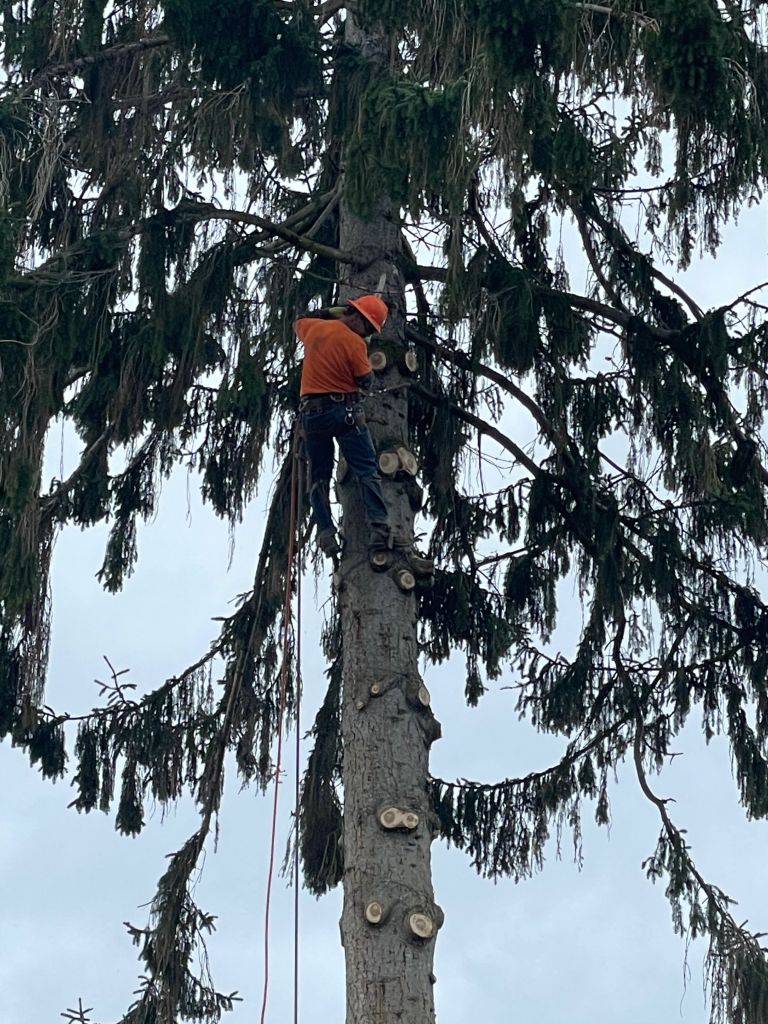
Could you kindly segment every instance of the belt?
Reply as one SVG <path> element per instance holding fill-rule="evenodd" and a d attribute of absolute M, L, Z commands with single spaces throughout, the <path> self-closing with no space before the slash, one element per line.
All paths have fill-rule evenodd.
<path fill-rule="evenodd" d="M 306 395 L 301 397 L 299 405 L 299 409 L 303 412 L 310 411 L 320 411 L 341 404 L 347 405 L 352 402 L 356 402 L 359 396 L 357 392 L 349 393 L 335 393 Z"/>

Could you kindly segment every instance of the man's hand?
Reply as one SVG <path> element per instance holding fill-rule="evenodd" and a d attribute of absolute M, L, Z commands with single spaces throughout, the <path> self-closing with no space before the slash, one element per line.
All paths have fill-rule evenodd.
<path fill-rule="evenodd" d="M 355 376 L 355 381 L 363 399 L 370 393 L 375 378 L 373 372 L 370 372 L 364 375 Z"/>

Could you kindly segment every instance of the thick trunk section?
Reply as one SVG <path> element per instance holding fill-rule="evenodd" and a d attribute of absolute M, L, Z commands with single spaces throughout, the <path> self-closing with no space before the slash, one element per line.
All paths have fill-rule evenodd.
<path fill-rule="evenodd" d="M 430 1024 L 434 1019 L 433 986 L 434 938 L 443 916 L 434 902 L 430 858 L 433 825 L 427 786 L 429 745 L 440 734 L 418 672 L 417 596 L 401 590 L 392 571 L 375 573 L 368 563 L 368 532 L 358 488 L 349 477 L 337 487 L 343 508 L 344 551 L 339 574 L 339 599 L 343 636 L 344 855 L 344 903 L 341 926 L 346 959 L 348 1024 Z M 352 272 L 341 299 L 380 289 L 391 310 L 383 339 L 402 344 L 404 321 L 403 282 L 396 268 L 401 245 L 399 231 L 386 201 L 381 201 L 369 221 L 362 221 L 343 205 L 340 245 L 366 263 L 364 271 Z M 366 400 L 366 415 L 376 448 L 408 444 L 408 394 L 401 371 L 391 362 L 376 383 L 392 390 Z M 402 537 L 412 541 L 414 516 L 402 481 L 384 477 L 383 486 L 393 530 Z M 362 34 L 348 22 L 347 38 L 372 60 L 383 59 L 388 50 L 385 38 Z"/>

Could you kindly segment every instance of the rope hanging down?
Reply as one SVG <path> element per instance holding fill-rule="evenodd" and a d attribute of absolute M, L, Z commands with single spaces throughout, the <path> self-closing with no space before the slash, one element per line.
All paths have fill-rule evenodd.
<path fill-rule="evenodd" d="M 289 634 L 291 618 L 291 576 L 296 548 L 298 513 L 301 506 L 302 475 L 299 469 L 300 428 L 297 420 L 294 427 L 291 455 L 290 510 L 282 626 L 283 643 L 278 702 L 277 744 L 270 842 L 270 849 L 265 906 L 264 933 L 264 983 L 260 1022 L 265 1024 L 269 982 L 269 933 L 272 885 L 274 869 L 280 777 L 282 762 L 283 732 L 289 663 Z M 295 816 L 296 852 L 294 866 L 294 967 L 293 992 L 294 1024 L 298 1024 L 298 877 L 299 822 L 298 818 L 299 796 L 300 708 L 301 675 L 300 670 L 301 598 L 301 565 L 299 565 L 297 580 L 297 635 L 296 714 Z"/>
<path fill-rule="evenodd" d="M 296 652 L 295 663 L 296 669 L 295 756 L 294 787 L 294 975 L 293 981 L 294 1017 L 293 1024 L 298 1024 L 299 974 L 299 897 L 300 875 L 300 819 L 299 815 L 300 797 L 301 710 L 301 699 L 303 684 L 301 668 L 302 664 L 301 642 L 302 628 L 302 578 L 304 569 L 302 545 L 300 541 L 297 550 L 297 589 Z M 298 475 L 297 498 L 297 508 L 300 515 L 303 505 L 303 488 L 305 480 L 305 470 L 303 448 L 299 442 L 299 452 L 294 461 L 294 468 Z"/>

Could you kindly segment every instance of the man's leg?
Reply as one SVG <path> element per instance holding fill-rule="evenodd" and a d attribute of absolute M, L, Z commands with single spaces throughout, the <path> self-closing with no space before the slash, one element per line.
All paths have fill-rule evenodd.
<path fill-rule="evenodd" d="M 375 450 L 364 418 L 361 414 L 356 420 L 356 426 L 336 436 L 348 464 L 351 473 L 358 477 L 361 487 L 361 492 L 370 529 L 370 553 L 394 550 L 394 554 L 405 561 L 417 576 L 430 576 L 435 572 L 432 559 L 422 557 L 415 551 L 411 542 L 393 535 L 390 526 L 388 513 L 382 490 Z"/>
<path fill-rule="evenodd" d="M 333 466 L 333 443 L 332 434 L 326 429 L 315 429 L 321 426 L 327 426 L 318 415 L 305 414 L 303 418 L 305 451 L 310 467 L 310 489 L 309 498 L 317 533 L 317 542 L 322 551 L 331 558 L 339 554 L 340 550 L 336 536 L 330 506 L 330 482 Z"/>
<path fill-rule="evenodd" d="M 350 473 L 358 478 L 367 519 L 372 531 L 372 540 L 378 545 L 381 541 L 385 547 L 389 531 L 389 516 L 381 485 L 374 446 L 368 429 L 363 419 L 362 423 L 358 422 L 352 427 L 337 434 L 337 439 L 349 467 Z"/>

